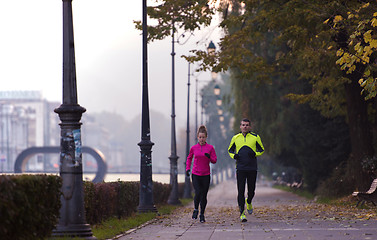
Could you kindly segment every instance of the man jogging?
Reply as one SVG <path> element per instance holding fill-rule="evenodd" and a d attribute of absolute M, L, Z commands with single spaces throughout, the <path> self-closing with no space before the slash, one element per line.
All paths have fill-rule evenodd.
<path fill-rule="evenodd" d="M 231 158 L 235 159 L 236 163 L 237 186 L 238 192 L 238 202 L 240 213 L 240 219 L 243 223 L 247 221 L 244 208 L 245 202 L 245 186 L 247 180 L 248 192 L 246 200 L 247 210 L 250 215 L 253 211 L 252 200 L 255 194 L 255 187 L 257 175 L 257 158 L 255 157 L 262 155 L 264 152 L 264 148 L 259 135 L 254 133 L 250 132 L 251 128 L 249 119 L 243 118 L 240 125 L 241 133 L 236 134 L 231 140 L 228 150 L 228 152 Z"/>

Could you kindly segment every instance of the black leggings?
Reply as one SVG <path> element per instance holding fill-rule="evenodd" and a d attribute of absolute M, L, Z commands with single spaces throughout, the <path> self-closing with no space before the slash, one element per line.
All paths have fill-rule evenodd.
<path fill-rule="evenodd" d="M 200 214 L 204 214 L 207 203 L 207 194 L 209 189 L 210 181 L 210 175 L 203 176 L 199 176 L 194 174 L 192 174 L 192 180 L 193 186 L 195 190 L 194 203 L 194 209 L 198 209 L 200 203 L 201 211 L 200 209 Z"/>
<path fill-rule="evenodd" d="M 244 210 L 245 200 L 245 195 L 244 197 L 245 191 L 245 187 L 246 181 L 247 179 L 248 192 L 247 196 L 249 204 L 253 198 L 255 194 L 255 188 L 257 175 L 257 171 L 241 171 L 237 170 L 237 178 L 238 198 L 238 203 L 241 214 Z"/>

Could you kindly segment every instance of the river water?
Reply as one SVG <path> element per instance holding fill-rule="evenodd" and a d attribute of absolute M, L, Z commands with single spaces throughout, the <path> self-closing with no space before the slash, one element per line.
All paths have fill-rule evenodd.
<path fill-rule="evenodd" d="M 140 174 L 136 173 L 135 174 L 115 173 L 107 173 L 104 180 L 106 182 L 112 182 L 120 180 L 121 181 L 140 181 Z M 170 174 L 152 174 L 152 180 L 156 182 L 164 183 L 169 184 L 170 182 Z M 95 174 L 91 174 L 85 173 L 83 175 L 83 179 L 87 181 L 91 181 L 95 176 Z M 185 175 L 183 174 L 178 174 L 177 179 L 178 177 L 178 182 L 184 182 L 185 180 Z"/>
<path fill-rule="evenodd" d="M 106 182 L 127 181 L 140 181 L 140 174 L 138 173 L 106 173 L 104 181 Z M 157 182 L 169 184 L 170 182 L 170 174 L 152 174 L 152 181 Z M 41 173 L 43 172 L 35 173 L 25 172 L 23 173 L 0 173 L 0 175 L 11 175 L 32 174 L 44 174 L 59 175 L 59 173 Z M 94 178 L 96 174 L 94 173 L 83 173 L 83 180 L 88 181 L 92 181 Z M 178 174 L 177 179 L 179 183 L 184 182 L 185 180 L 185 174 Z"/>

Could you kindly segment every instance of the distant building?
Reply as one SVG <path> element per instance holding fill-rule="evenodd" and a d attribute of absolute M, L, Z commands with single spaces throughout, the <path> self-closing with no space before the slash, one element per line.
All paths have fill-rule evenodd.
<path fill-rule="evenodd" d="M 42 98 L 42 93 L 39 91 L 0 91 L 0 172 L 13 172 L 15 160 L 19 153 L 29 147 L 36 146 L 55 146 L 59 145 L 60 133 L 58 115 L 53 110 L 61 104 L 54 102 L 49 102 Z M 47 156 L 39 155 L 29 160 L 26 168 L 33 171 L 41 171 L 54 167 L 47 165 L 50 161 L 44 161 Z"/>
<path fill-rule="evenodd" d="M 97 121 L 94 117 L 89 114 L 83 114 L 82 119 L 83 125 L 81 126 L 82 132 L 82 144 L 99 150 L 105 155 L 105 159 L 107 163 L 108 167 L 108 172 L 122 172 L 126 171 L 125 166 L 125 159 L 126 153 L 125 146 L 119 143 L 110 140 L 111 133 L 109 131 L 102 123 Z M 96 163 L 93 157 L 89 155 L 85 155 L 83 158 L 83 168 L 84 172 L 89 171 L 95 171 L 97 168 Z"/>
<path fill-rule="evenodd" d="M 14 166 L 17 156 L 24 150 L 31 147 L 52 146 L 60 146 L 60 120 L 58 114 L 53 111 L 62 104 L 58 102 L 50 102 L 43 99 L 41 91 L 0 91 L 0 173 L 5 172 L 9 173 L 14 172 Z M 82 133 L 82 145 L 98 149 L 105 155 L 105 159 L 108 164 L 108 171 L 124 171 L 123 167 L 125 152 L 124 146 L 109 141 L 109 131 L 88 114 L 84 113 L 81 120 L 83 124 L 81 127 Z M 35 172 L 59 172 L 59 154 L 40 154 L 32 157 L 26 164 L 26 171 Z M 83 168 L 84 172 L 93 172 L 97 171 L 97 164 L 94 158 L 88 154 L 83 154 Z"/>

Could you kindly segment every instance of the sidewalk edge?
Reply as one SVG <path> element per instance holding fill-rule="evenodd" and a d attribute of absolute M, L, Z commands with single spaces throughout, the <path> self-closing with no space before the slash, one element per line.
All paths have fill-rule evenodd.
<path fill-rule="evenodd" d="M 127 235 L 139 229 L 144 227 L 157 221 L 158 221 L 158 218 L 153 218 L 155 219 L 152 219 L 132 229 L 128 230 L 127 231 L 116 236 L 112 238 L 111 239 L 111 240 L 115 240 Z"/>

